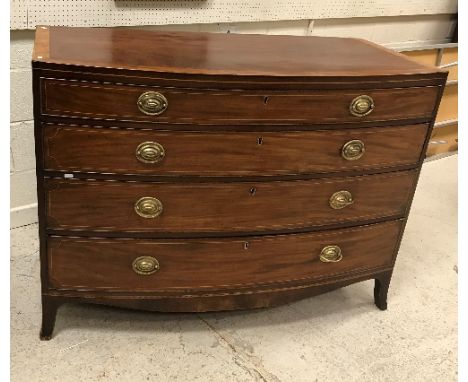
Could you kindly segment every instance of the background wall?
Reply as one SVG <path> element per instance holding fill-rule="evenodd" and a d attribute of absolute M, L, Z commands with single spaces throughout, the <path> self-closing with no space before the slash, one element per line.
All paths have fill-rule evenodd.
<path fill-rule="evenodd" d="M 10 37 L 11 98 L 10 102 L 11 140 L 10 165 L 11 189 L 11 227 L 29 224 L 37 220 L 35 178 L 34 144 L 32 114 L 31 71 L 30 67 L 35 25 L 97 26 L 116 26 L 163 30 L 201 31 L 224 33 L 246 33 L 361 37 L 397 49 L 449 42 L 455 24 L 457 8 L 457 0 L 428 1 L 424 0 L 403 1 L 399 0 L 335 0 L 323 1 L 299 0 L 217 0 L 193 1 L 81 0 L 11 0 Z"/>

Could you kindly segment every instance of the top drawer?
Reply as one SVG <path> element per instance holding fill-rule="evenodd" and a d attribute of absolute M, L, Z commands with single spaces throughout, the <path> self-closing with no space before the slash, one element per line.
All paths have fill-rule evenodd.
<path fill-rule="evenodd" d="M 411 88 L 352 90 L 289 91 L 200 90 L 73 82 L 62 80 L 44 79 L 42 85 L 42 96 L 41 111 L 43 115 L 78 117 L 113 120 L 126 120 L 164 123 L 231 124 L 303 124 L 307 123 L 328 124 L 410 119 L 415 118 L 430 119 L 434 110 L 438 92 L 438 86 Z"/>

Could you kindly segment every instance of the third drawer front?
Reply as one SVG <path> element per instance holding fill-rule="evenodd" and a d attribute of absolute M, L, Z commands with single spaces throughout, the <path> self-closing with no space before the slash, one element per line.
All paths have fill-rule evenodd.
<path fill-rule="evenodd" d="M 263 237 L 178 240 L 95 239 L 64 237 L 51 237 L 48 242 L 48 268 L 51 285 L 56 288 L 73 289 L 106 289 L 134 291 L 151 291 L 223 288 L 236 287 L 287 282 L 305 284 L 324 278 L 335 277 L 346 273 L 367 271 L 372 269 L 392 267 L 402 221 L 391 221 L 374 225 L 306 234 L 280 235 Z"/>
<path fill-rule="evenodd" d="M 417 170 L 385 174 L 332 179 L 267 182 L 199 183 L 167 183 L 66 180 L 46 180 L 47 214 L 47 226 L 51 229 L 94 231 L 110 231 L 164 233 L 263 232 L 320 226 L 352 221 L 369 221 L 375 218 L 404 216 L 417 179 Z"/>
<path fill-rule="evenodd" d="M 163 132 L 52 126 L 44 127 L 45 170 L 97 172 L 123 174 L 215 176 L 279 175 L 347 171 L 354 171 L 403 165 L 413 165 L 419 161 L 428 126 L 424 124 L 396 127 L 326 130 L 321 131 L 220 133 L 200 132 L 196 133 L 180 132 Z"/>

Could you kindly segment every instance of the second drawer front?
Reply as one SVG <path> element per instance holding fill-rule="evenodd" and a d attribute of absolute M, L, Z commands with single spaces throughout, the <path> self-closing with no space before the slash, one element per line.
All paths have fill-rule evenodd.
<path fill-rule="evenodd" d="M 125 174 L 214 176 L 279 175 L 355 170 L 414 164 L 419 160 L 427 131 L 427 124 L 396 127 L 290 132 L 220 133 L 150 132 L 146 131 L 50 126 L 44 128 L 45 156 L 45 170 L 99 172 Z M 353 145 L 359 149 L 354 155 L 349 152 Z"/>
<path fill-rule="evenodd" d="M 238 239 L 155 240 L 101 239 L 50 237 L 48 244 L 49 277 L 53 287 L 76 289 L 106 289 L 140 291 L 144 290 L 151 291 L 194 289 L 224 288 L 292 281 L 306 283 L 318 279 L 336 276 L 345 273 L 392 266 L 393 259 L 401 227 L 401 221 L 392 221 L 375 225 L 307 234 L 284 235 Z M 327 259 L 335 262 L 324 262 L 321 258 L 322 250 L 329 245 Z"/>
<path fill-rule="evenodd" d="M 51 180 L 46 182 L 47 209 L 47 224 L 49 228 L 56 229 L 169 233 L 174 232 L 186 233 L 215 232 L 263 232 L 325 225 L 349 221 L 369 220 L 382 217 L 401 216 L 405 213 L 417 176 L 416 170 L 387 174 L 344 178 L 300 181 L 241 183 L 204 183 L 192 184 L 148 183 L 107 181 Z M 344 207 L 338 210 L 331 207 L 331 200 L 334 207 Z"/>

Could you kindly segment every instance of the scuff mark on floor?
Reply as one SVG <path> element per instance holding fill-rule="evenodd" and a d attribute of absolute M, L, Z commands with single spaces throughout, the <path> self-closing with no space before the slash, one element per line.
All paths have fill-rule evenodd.
<path fill-rule="evenodd" d="M 80 342 L 76 344 L 70 346 L 66 348 L 60 350 L 60 352 L 66 351 L 76 347 L 85 343 L 89 341 L 88 339 L 85 340 Z"/>

